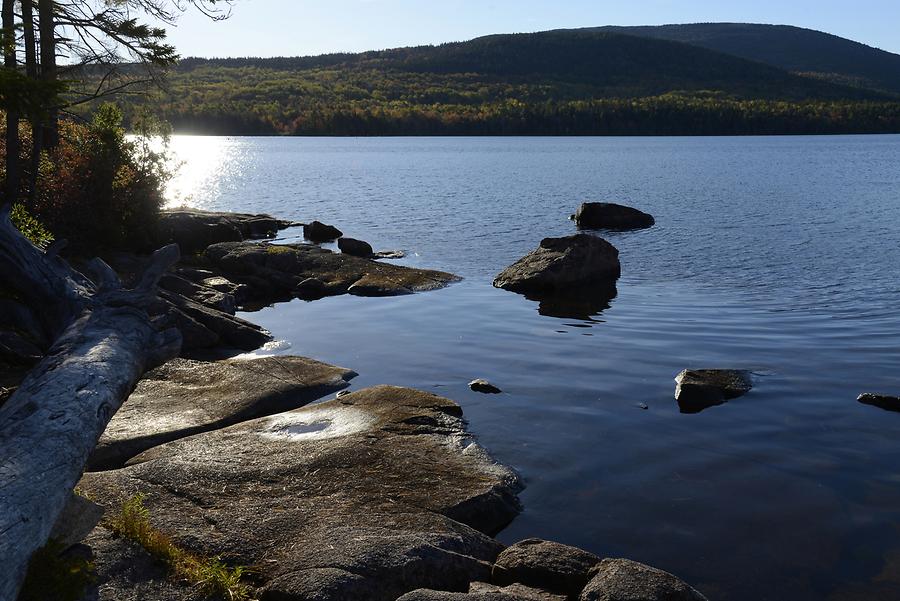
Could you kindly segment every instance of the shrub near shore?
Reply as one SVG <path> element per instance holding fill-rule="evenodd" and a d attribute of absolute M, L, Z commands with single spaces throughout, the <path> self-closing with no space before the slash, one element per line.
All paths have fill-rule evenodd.
<path fill-rule="evenodd" d="M 88 123 L 66 121 L 60 122 L 60 144 L 51 150 L 42 152 L 35 173 L 34 162 L 23 152 L 20 163 L 23 174 L 15 223 L 34 241 L 47 242 L 51 237 L 67 240 L 73 253 L 89 255 L 104 249 L 123 250 L 145 250 L 152 241 L 159 212 L 164 202 L 164 186 L 170 175 L 165 156 L 166 130 L 156 122 L 141 118 L 133 121 L 136 137 L 126 136 L 121 111 L 113 105 L 102 105 Z M 22 149 L 31 149 L 31 130 L 22 123 Z M 158 148 L 150 144 L 151 136 L 160 136 L 164 143 Z M 5 144 L 0 140 L 0 161 L 6 157 Z"/>

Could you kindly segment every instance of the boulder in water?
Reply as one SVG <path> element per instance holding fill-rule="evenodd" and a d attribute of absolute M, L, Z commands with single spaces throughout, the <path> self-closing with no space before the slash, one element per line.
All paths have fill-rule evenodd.
<path fill-rule="evenodd" d="M 750 372 L 745 370 L 723 369 L 703 369 L 695 370 L 685 369 L 675 379 L 676 383 L 675 398 L 681 409 L 682 413 L 697 413 L 707 408 L 722 404 L 727 400 L 739 397 L 748 392 L 752 389 L 752 381 Z"/>
<path fill-rule="evenodd" d="M 655 221 L 652 215 L 630 207 L 613 203 L 588 202 L 582 204 L 572 217 L 579 228 L 590 229 L 627 230 L 648 228 L 654 225 Z"/>
<path fill-rule="evenodd" d="M 613 284 L 621 272 L 617 249 L 604 239 L 586 234 L 578 234 L 560 238 L 546 238 L 540 242 L 540 246 L 500 273 L 492 283 L 495 287 L 526 294 L 539 295 L 563 293 L 570 290 L 583 289 Z"/>
<path fill-rule="evenodd" d="M 338 247 L 342 253 L 359 257 L 369 258 L 373 256 L 374 252 L 372 246 L 366 242 L 358 239 L 342 237 L 338 241 Z"/>
<path fill-rule="evenodd" d="M 304 237 L 309 240 L 315 243 L 327 242 L 335 240 L 342 237 L 343 233 L 338 229 L 332 225 L 328 225 L 318 221 L 314 221 L 303 226 Z"/>
<path fill-rule="evenodd" d="M 900 412 L 900 397 L 882 394 L 872 393 L 862 393 L 857 399 L 860 403 L 880 408 L 886 410 L 896 412 Z"/>

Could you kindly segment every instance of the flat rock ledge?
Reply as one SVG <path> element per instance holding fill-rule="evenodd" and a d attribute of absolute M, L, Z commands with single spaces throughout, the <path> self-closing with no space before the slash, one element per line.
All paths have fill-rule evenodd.
<path fill-rule="evenodd" d="M 614 203 L 594 202 L 588 202 L 582 204 L 572 218 L 578 227 L 586 229 L 628 230 L 650 228 L 656 223 L 653 216 L 634 208 Z"/>
<path fill-rule="evenodd" d="M 723 404 L 728 400 L 744 395 L 752 389 L 753 385 L 751 372 L 746 370 L 726 369 L 685 369 L 675 377 L 676 384 L 675 397 L 682 413 L 698 413 L 710 407 Z"/>
<path fill-rule="evenodd" d="M 455 275 L 443 272 L 387 264 L 306 244 L 274 245 L 263 243 L 222 243 L 209 246 L 204 253 L 204 261 L 217 273 L 232 281 L 247 285 L 250 302 L 267 303 L 294 298 L 312 299 L 348 293 L 359 296 L 393 296 L 438 289 L 460 279 Z"/>
<path fill-rule="evenodd" d="M 274 356 L 255 359 L 234 359 L 214 362 L 180 359 L 171 361 L 145 375 L 107 427 L 88 463 L 90 471 L 120 468 L 129 459 L 152 447 L 191 435 L 218 429 L 251 419 L 295 409 L 346 388 L 356 372 L 298 356 Z"/>
<path fill-rule="evenodd" d="M 529 253 L 499 274 L 492 283 L 495 287 L 534 296 L 538 298 L 574 292 L 613 288 L 621 273 L 618 250 L 603 238 L 585 234 L 578 234 L 569 237 L 543 239 L 537 249 Z"/>
<path fill-rule="evenodd" d="M 154 243 L 158 247 L 174 242 L 178 244 L 184 255 L 203 250 L 212 243 L 272 238 L 279 230 L 300 224 L 278 219 L 266 214 L 253 214 L 222 212 L 213 212 L 182 208 L 162 211 L 159 218 L 157 238 Z"/>
<path fill-rule="evenodd" d="M 472 582 L 490 582 L 492 564 L 504 547 L 490 537 L 518 514 L 519 479 L 510 469 L 498 464 L 467 434 L 459 405 L 435 395 L 405 388 L 381 386 L 347 394 L 341 398 L 171 442 L 139 454 L 123 469 L 85 474 L 79 485 L 84 492 L 112 510 L 133 494 L 143 493 L 153 524 L 189 550 L 208 556 L 220 555 L 227 563 L 253 567 L 262 598 L 292 600 L 365 599 L 391 601 L 410 591 L 421 588 L 466 592 Z"/>

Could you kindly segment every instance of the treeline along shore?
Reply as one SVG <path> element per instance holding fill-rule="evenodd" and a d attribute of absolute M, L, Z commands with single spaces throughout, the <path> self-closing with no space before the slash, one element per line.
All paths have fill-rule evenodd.
<path fill-rule="evenodd" d="M 759 43 L 776 49 L 769 63 L 689 43 L 593 30 L 573 30 L 483 37 L 467 42 L 351 54 L 337 54 L 312 57 L 184 59 L 170 73 L 165 93 L 130 97 L 124 106 L 127 123 L 148 110 L 171 123 L 176 133 L 232 135 L 326 135 L 349 136 L 432 135 L 714 135 L 900 133 L 900 91 L 884 83 L 900 79 L 900 57 L 821 33 L 790 46 L 784 38 L 796 38 L 794 30 L 762 30 Z M 849 67 L 832 59 L 852 50 L 856 59 Z M 726 28 L 720 35 L 737 36 L 741 32 Z"/>

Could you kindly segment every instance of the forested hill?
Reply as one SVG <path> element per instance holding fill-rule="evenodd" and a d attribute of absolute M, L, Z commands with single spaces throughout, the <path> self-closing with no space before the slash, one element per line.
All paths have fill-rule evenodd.
<path fill-rule="evenodd" d="M 185 59 L 171 76 L 168 91 L 162 98 L 136 98 L 126 108 L 128 113 L 142 103 L 168 120 L 181 132 L 236 134 L 387 135 L 423 134 L 651 134 L 798 133 L 900 131 L 900 116 L 892 95 L 800 76 L 775 67 L 680 42 L 586 30 L 484 36 L 467 42 L 360 53 L 291 58 Z"/>
<path fill-rule="evenodd" d="M 900 55 L 888 52 L 823 32 L 786 25 L 727 23 L 701 23 L 693 24 L 629 27 L 602 27 L 579 31 L 618 33 L 681 42 L 768 64 L 792 72 L 801 73 L 839 83 L 900 93 Z"/>

